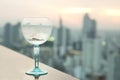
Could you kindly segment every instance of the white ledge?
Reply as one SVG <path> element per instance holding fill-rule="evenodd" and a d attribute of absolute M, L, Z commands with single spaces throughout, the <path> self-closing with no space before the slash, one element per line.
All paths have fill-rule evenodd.
<path fill-rule="evenodd" d="M 14 51 L 2 46 L 0 46 L 0 80 L 33 80 L 35 79 L 31 76 L 26 75 L 25 72 L 28 71 L 33 68 L 34 64 L 34 60 L 31 59 L 19 53 Z M 55 69 L 41 63 L 40 64 L 40 68 L 44 70 L 48 71 L 48 74 L 44 76 L 41 76 L 39 80 L 80 80 L 78 79 L 77 79 L 69 75 Z"/>

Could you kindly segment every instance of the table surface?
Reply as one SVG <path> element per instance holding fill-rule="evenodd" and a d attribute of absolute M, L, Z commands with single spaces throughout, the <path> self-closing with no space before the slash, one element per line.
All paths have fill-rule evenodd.
<path fill-rule="evenodd" d="M 0 45 L 0 80 L 33 80 L 35 79 L 31 76 L 26 75 L 25 72 L 30 71 L 30 69 L 32 69 L 34 65 L 32 64 L 34 64 L 34 60 L 27 57 L 19 53 L 7 48 Z M 78 79 L 73 77 L 67 74 L 57 70 L 44 64 L 40 63 L 41 70 L 42 69 L 48 71 L 48 74 L 40 77 L 39 80 L 80 80 Z"/>

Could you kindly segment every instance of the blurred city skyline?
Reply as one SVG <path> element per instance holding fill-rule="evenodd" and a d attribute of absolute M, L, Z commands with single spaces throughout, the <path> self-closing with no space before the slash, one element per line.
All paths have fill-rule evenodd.
<path fill-rule="evenodd" d="M 53 22 L 55 26 L 58 26 L 59 20 L 59 14 L 62 17 L 64 26 L 72 28 L 82 28 L 83 19 L 83 15 L 88 12 L 92 19 L 93 18 L 97 20 L 97 28 L 100 29 L 116 29 L 114 30 L 120 29 L 119 27 L 120 25 L 120 7 L 119 5 L 120 1 L 118 0 L 117 1 L 111 0 L 98 1 L 94 0 L 90 1 L 86 0 L 51 0 L 24 0 L 26 1 L 22 0 L 1 0 L 0 3 L 1 7 L 0 8 L 0 23 L 7 21 L 12 21 L 13 19 L 13 23 L 16 19 L 16 21 L 20 21 L 25 17 L 49 17 Z"/>
<path fill-rule="evenodd" d="M 50 38 L 45 44 L 41 46 L 40 55 L 40 62 L 44 63 L 52 67 L 62 71 L 78 78 L 81 80 L 119 80 L 120 78 L 120 24 L 120 0 L 100 0 L 65 0 L 1 0 L 0 3 L 0 44 L 16 51 L 31 58 L 35 58 L 33 56 L 33 46 L 26 41 L 22 32 L 21 25 L 22 20 L 26 17 L 46 17 L 50 18 L 53 23 L 55 27 L 52 34 Z"/>
<path fill-rule="evenodd" d="M 95 18 L 92 18 L 90 14 L 84 14 L 82 20 L 82 29 L 78 29 L 74 30 L 76 28 L 71 29 L 67 27 L 71 27 L 64 24 L 64 18 L 61 16 L 59 16 L 59 20 L 58 21 L 59 25 L 58 28 L 54 28 L 54 30 L 50 38 L 45 44 L 41 46 L 40 57 L 40 61 L 52 67 L 67 73 L 80 79 L 81 80 L 116 80 L 120 79 L 120 68 L 119 70 L 120 63 L 119 65 L 120 59 L 120 34 L 119 30 L 99 30 L 97 29 L 99 21 Z M 24 55 L 29 56 L 27 57 L 33 58 L 33 46 L 28 43 L 25 39 L 23 33 L 22 35 L 21 26 L 21 21 L 17 23 L 14 24 L 10 22 L 5 23 L 5 24 L 0 30 L 0 44 L 5 46 L 9 48 L 19 52 Z M 12 21 L 16 21 L 15 19 Z"/>

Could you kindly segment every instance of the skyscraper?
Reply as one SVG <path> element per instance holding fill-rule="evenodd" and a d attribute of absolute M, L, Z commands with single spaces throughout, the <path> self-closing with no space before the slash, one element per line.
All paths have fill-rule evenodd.
<path fill-rule="evenodd" d="M 59 27 L 54 29 L 55 33 L 54 35 L 55 39 L 53 46 L 54 51 L 53 62 L 53 64 L 54 62 L 53 67 L 58 69 L 62 71 L 64 71 L 64 67 L 62 66 L 63 60 L 63 54 L 64 56 L 63 52 L 64 54 L 63 50 L 64 51 L 62 47 L 63 47 L 63 42 L 64 44 L 66 40 L 64 40 L 65 36 L 65 33 L 62 21 L 62 19 L 63 18 L 59 17 Z"/>
<path fill-rule="evenodd" d="M 20 40 L 20 36 L 23 34 L 20 33 L 20 29 L 21 25 L 22 24 L 18 23 L 17 24 L 13 26 L 13 32 L 12 30 L 13 35 L 12 33 L 13 37 L 14 41 L 13 39 L 14 43 L 16 42 L 17 44 Z"/>
<path fill-rule="evenodd" d="M 83 38 L 91 38 L 92 39 L 96 37 L 96 21 L 92 19 L 91 20 L 88 14 L 85 14 L 83 22 L 82 34 Z"/>
<path fill-rule="evenodd" d="M 91 38 L 95 38 L 96 36 L 96 21 L 94 20 L 90 20 L 90 27 L 88 31 L 88 37 Z"/>
<path fill-rule="evenodd" d="M 12 30 L 13 42 L 12 41 L 13 46 L 17 49 L 19 49 L 23 46 L 22 41 L 24 40 L 23 37 L 23 36 L 20 30 L 21 24 L 18 22 L 17 24 L 13 26 Z"/>
<path fill-rule="evenodd" d="M 107 68 L 106 72 L 108 72 L 105 74 L 107 74 L 106 77 L 107 75 L 107 79 L 105 80 L 119 80 L 120 78 L 120 47 L 119 40 L 120 39 L 116 38 L 116 41 L 111 41 L 114 39 L 109 39 L 108 46 L 108 50 L 107 48 L 108 52 L 107 55 L 108 53 L 108 57 L 107 62 L 108 60 Z M 112 36 L 112 38 L 113 38 L 113 37 Z"/>
<path fill-rule="evenodd" d="M 6 23 L 4 27 L 4 39 L 3 43 L 5 46 L 10 48 L 11 47 L 12 35 L 11 36 L 12 29 L 12 25 L 10 23 Z"/>
<path fill-rule="evenodd" d="M 60 56 L 64 56 L 64 55 L 67 51 L 67 47 L 70 43 L 70 33 L 69 28 L 68 30 L 65 26 L 64 28 L 63 22 L 61 16 L 59 19 L 59 28 L 56 29 L 56 33 L 55 38 L 54 46 L 57 46 L 58 50 L 57 48 L 58 51 L 57 51 Z"/>
<path fill-rule="evenodd" d="M 54 63 L 54 67 L 60 70 L 63 70 L 64 68 L 64 66 L 62 66 L 64 62 L 62 61 L 64 61 L 64 57 L 68 50 L 68 46 L 70 45 L 70 30 L 68 28 L 64 27 L 63 22 L 61 17 L 59 17 L 59 27 L 57 28 L 55 28 L 55 36 L 54 34 L 55 39 L 53 49 L 54 47 L 54 54 L 55 52 L 53 63 Z"/>
<path fill-rule="evenodd" d="M 82 48 L 82 52 L 81 56 L 82 60 L 82 79 L 84 80 L 88 80 L 92 79 L 93 80 L 93 76 L 94 76 L 98 77 L 102 75 L 101 72 L 102 71 L 100 65 L 101 67 L 102 52 L 102 47 L 103 49 L 101 42 L 102 44 L 102 39 L 97 38 L 96 35 L 96 21 L 90 18 L 88 14 L 85 14 L 83 22 L 82 37 L 82 45 L 83 43 Z"/>

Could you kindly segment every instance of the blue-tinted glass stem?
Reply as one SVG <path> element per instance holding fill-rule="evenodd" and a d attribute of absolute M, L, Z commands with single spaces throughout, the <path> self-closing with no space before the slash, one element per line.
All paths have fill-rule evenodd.
<path fill-rule="evenodd" d="M 34 54 L 35 64 L 35 68 L 39 68 L 39 60 L 40 54 L 39 56 L 40 52 L 40 48 L 39 45 L 35 45 L 34 48 Z"/>

